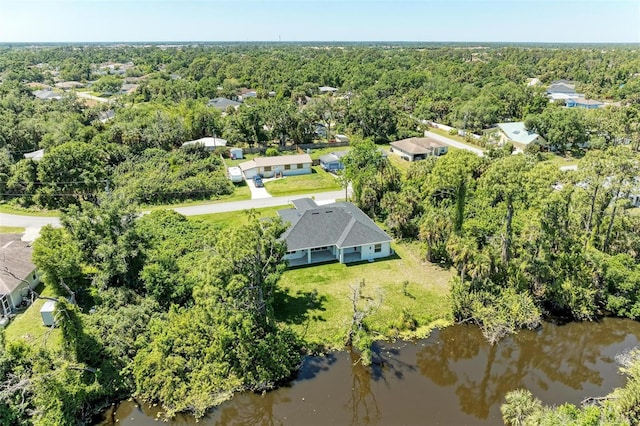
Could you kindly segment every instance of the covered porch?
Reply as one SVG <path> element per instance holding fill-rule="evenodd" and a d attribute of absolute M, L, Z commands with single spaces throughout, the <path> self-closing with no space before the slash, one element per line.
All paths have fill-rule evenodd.
<path fill-rule="evenodd" d="M 333 245 L 329 247 L 326 247 L 304 250 L 305 254 L 303 256 L 288 259 L 290 267 L 297 267 L 306 265 L 336 261 L 343 263 L 357 262 L 361 260 L 361 252 L 360 247 L 356 247 L 345 249 L 339 249 Z"/>

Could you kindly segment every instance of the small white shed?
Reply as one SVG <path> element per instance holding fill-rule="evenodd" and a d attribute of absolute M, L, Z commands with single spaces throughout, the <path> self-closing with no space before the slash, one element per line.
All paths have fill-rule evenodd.
<path fill-rule="evenodd" d="M 243 152 L 242 148 L 234 147 L 235 148 L 230 148 L 230 155 L 232 159 L 243 159 Z"/>
<path fill-rule="evenodd" d="M 54 317 L 54 311 L 56 306 L 56 302 L 52 300 L 47 300 L 41 308 L 40 311 L 42 317 L 43 325 L 47 326 L 51 326 L 55 324 Z"/>

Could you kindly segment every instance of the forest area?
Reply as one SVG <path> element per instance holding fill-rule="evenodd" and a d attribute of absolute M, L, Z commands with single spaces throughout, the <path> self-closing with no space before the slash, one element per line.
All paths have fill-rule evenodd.
<path fill-rule="evenodd" d="M 156 46 L 0 48 L 0 192 L 3 205 L 18 209 L 60 209 L 62 228 L 45 227 L 34 244 L 33 261 L 43 273 L 46 286 L 58 299 L 59 326 L 42 346 L 2 338 L 0 357 L 0 424 L 39 425 L 88 423 L 107 403 L 132 396 L 161 405 L 169 417 L 184 411 L 199 417 L 237 392 L 269 390 L 294 376 L 303 356 L 317 350 L 276 316 L 275 305 L 287 247 L 280 238 L 287 226 L 279 220 L 251 218 L 247 226 L 221 229 L 166 209 L 138 217 L 139 206 L 164 205 L 192 200 L 216 200 L 236 191 L 226 176 L 223 152 L 181 147 L 185 141 L 206 136 L 224 137 L 232 147 L 264 149 L 326 141 L 339 132 L 352 138 L 342 178 L 353 187 L 352 201 L 400 242 L 415 244 L 423 261 L 454 270 L 450 286 L 451 321 L 477 324 L 492 344 L 522 328 L 536 329 L 545 318 L 587 322 L 605 316 L 640 319 L 640 215 L 629 199 L 640 190 L 640 51 L 628 47 L 606 48 L 356 46 L 228 45 L 163 48 Z M 561 171 L 544 150 L 534 149 L 512 156 L 513 146 L 486 145 L 486 156 L 455 149 L 399 169 L 377 149 L 384 143 L 423 134 L 425 119 L 479 134 L 501 122 L 524 121 L 543 136 L 557 153 L 577 159 L 576 171 Z M 612 397 L 590 407 L 545 407 L 524 390 L 509 394 L 502 411 L 508 424 L 591 424 L 637 424 L 640 420 L 640 361 L 628 366 L 629 382 Z M 574 81 L 577 91 L 612 104 L 598 109 L 568 108 L 548 100 L 544 87 L 559 79 Z M 90 104 L 74 91 L 64 91 L 60 100 L 40 100 L 31 91 L 59 81 L 94 82 L 90 92 L 109 101 Z M 374 336 L 364 316 L 352 343 L 365 356 Z M 256 95 L 222 111 L 207 105 L 212 98 L 235 100 L 249 87 Z M 138 82 L 135 92 L 113 95 L 128 78 Z M 130 64 L 122 74 L 102 67 L 106 63 Z M 45 154 L 37 161 L 23 155 L 42 149 Z M 318 122 L 328 129 L 326 136 L 315 133 Z M 335 94 L 318 90 L 326 86 L 336 88 Z M 541 84 L 526 84 L 535 77 Z"/>

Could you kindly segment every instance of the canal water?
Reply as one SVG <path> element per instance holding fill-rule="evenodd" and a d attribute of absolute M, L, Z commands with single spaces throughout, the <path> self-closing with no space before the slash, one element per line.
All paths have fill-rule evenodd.
<path fill-rule="evenodd" d="M 499 408 L 507 392 L 519 388 L 527 388 L 545 404 L 580 403 L 585 397 L 606 395 L 614 388 L 624 385 L 626 378 L 619 373 L 615 357 L 640 344 L 640 323 L 628 320 L 606 319 L 599 322 L 571 323 L 561 326 L 547 323 L 538 331 L 522 331 L 493 346 L 487 344 L 477 326 L 458 325 L 433 332 L 429 338 L 415 342 L 382 343 L 375 347 L 377 365 L 365 368 L 357 362 L 357 357 L 347 352 L 332 353 L 324 357 L 307 357 L 297 378 L 288 385 L 264 394 L 243 393 L 236 396 L 199 421 L 198 425 L 491 425 L 502 424 Z M 156 425 L 160 409 L 139 404 L 135 401 L 126 401 L 108 411 L 103 425 Z M 182 415 L 167 423 L 174 425 L 196 425 L 194 417 Z"/>

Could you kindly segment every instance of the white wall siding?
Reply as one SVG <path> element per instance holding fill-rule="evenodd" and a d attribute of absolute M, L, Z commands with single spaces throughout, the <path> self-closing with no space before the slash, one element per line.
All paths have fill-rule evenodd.
<path fill-rule="evenodd" d="M 366 245 L 362 246 L 361 251 L 361 259 L 366 260 L 380 258 L 389 256 L 391 254 L 390 247 L 390 242 L 386 242 L 381 244 L 381 251 L 377 253 L 375 251 L 375 245 Z"/>

